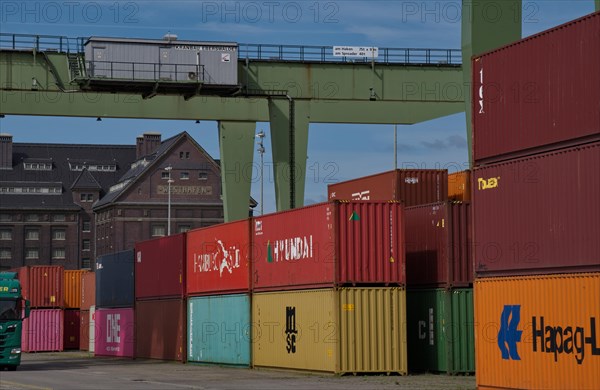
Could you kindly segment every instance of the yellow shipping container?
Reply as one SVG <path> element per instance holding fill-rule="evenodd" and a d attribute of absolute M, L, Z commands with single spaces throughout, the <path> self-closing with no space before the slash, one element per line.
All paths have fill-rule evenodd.
<path fill-rule="evenodd" d="M 490 388 L 523 389 L 600 389 L 600 273 L 590 274 L 574 274 L 480 279 L 474 282 L 476 370 L 476 380 L 479 389 Z"/>
<path fill-rule="evenodd" d="M 83 270 L 64 270 L 64 284 L 65 304 L 65 308 L 77 308 L 77 309 L 81 307 L 81 278 L 82 274 L 89 271 Z"/>
<path fill-rule="evenodd" d="M 252 302 L 253 327 L 253 366 L 285 368 L 338 373 L 407 373 L 406 330 L 406 296 L 404 288 L 342 288 L 337 289 L 305 290 L 254 294 Z"/>
<path fill-rule="evenodd" d="M 470 169 L 465 171 L 457 172 L 448 175 L 448 199 L 456 201 L 470 201 L 471 197 L 471 173 Z"/>

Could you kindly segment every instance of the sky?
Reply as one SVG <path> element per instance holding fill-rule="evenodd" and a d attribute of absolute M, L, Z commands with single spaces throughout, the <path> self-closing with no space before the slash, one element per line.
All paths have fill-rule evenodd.
<path fill-rule="evenodd" d="M 0 32 L 78 37 L 101 36 L 160 39 L 166 33 L 176 34 L 182 40 L 223 41 L 266 44 L 375 46 L 381 48 L 426 48 L 461 49 L 460 0 L 436 1 L 195 1 L 4 1 L 0 3 Z M 305 204 L 326 201 L 328 184 L 393 169 L 394 165 L 394 125 L 310 124 L 309 135 Z M 101 123 L 92 118 L 17 116 L 8 115 L 0 120 L 0 132 L 13 134 L 13 142 L 100 144 L 135 144 L 135 137 L 147 131 L 159 131 L 165 139 L 186 130 L 214 158 L 219 158 L 217 123 L 213 121 L 184 121 L 105 118 Z M 461 113 L 413 125 L 398 125 L 398 168 L 447 168 L 451 172 L 468 168 L 465 115 Z M 560 0 L 523 1 L 523 37 L 542 31 L 594 11 L 594 0 Z M 273 175 L 264 173 L 264 212 L 275 211 Z M 265 130 L 265 171 L 271 168 L 269 123 L 257 123 L 256 131 Z M 251 196 L 260 199 L 260 176 L 254 176 Z M 255 163 L 260 160 L 255 152 Z"/>

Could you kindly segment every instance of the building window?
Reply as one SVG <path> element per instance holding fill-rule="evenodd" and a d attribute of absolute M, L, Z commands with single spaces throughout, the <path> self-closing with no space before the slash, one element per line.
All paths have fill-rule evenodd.
<path fill-rule="evenodd" d="M 24 170 L 52 170 L 52 163 L 29 163 L 25 162 L 24 165 Z"/>
<path fill-rule="evenodd" d="M 93 202 L 94 200 L 94 195 L 89 193 L 81 193 L 80 196 L 80 201 L 83 202 Z"/>
<path fill-rule="evenodd" d="M 53 216 L 53 221 L 58 222 L 64 222 L 66 220 L 66 216 L 63 214 L 57 214 Z"/>
<path fill-rule="evenodd" d="M 12 255 L 11 250 L 10 248 L 0 248 L 0 259 L 11 259 Z"/>
<path fill-rule="evenodd" d="M 189 225 L 179 225 L 178 228 L 178 233 L 183 233 L 188 231 L 191 230 L 191 226 Z"/>
<path fill-rule="evenodd" d="M 52 252 L 52 259 L 65 259 L 65 249 L 63 248 L 54 248 Z"/>
<path fill-rule="evenodd" d="M 189 178 L 189 172 L 181 172 L 180 175 L 180 179 L 183 180 L 188 180 Z"/>
<path fill-rule="evenodd" d="M 28 229 L 27 231 L 26 229 L 25 238 L 27 240 L 39 240 L 39 230 L 37 229 Z"/>
<path fill-rule="evenodd" d="M 169 172 L 161 172 L 161 179 L 166 180 L 168 180 L 170 175 Z"/>
<path fill-rule="evenodd" d="M 82 268 L 85 269 L 90 269 L 90 259 L 88 258 L 83 258 L 82 261 Z"/>
<path fill-rule="evenodd" d="M 94 195 L 92 194 L 87 194 L 87 201 L 89 202 L 93 202 L 94 200 Z"/>
<path fill-rule="evenodd" d="M 31 222 L 35 222 L 39 221 L 39 215 L 37 214 L 30 214 L 26 215 L 26 221 Z"/>
<path fill-rule="evenodd" d="M 39 249 L 37 248 L 27 248 L 25 251 L 25 258 L 28 259 L 38 259 L 39 257 Z"/>
<path fill-rule="evenodd" d="M 82 226 L 82 231 L 85 232 L 91 232 L 91 224 L 90 220 L 84 220 Z"/>
<path fill-rule="evenodd" d="M 190 155 L 190 154 L 191 153 L 186 151 L 185 154 L 185 158 L 188 159 L 189 159 Z"/>
<path fill-rule="evenodd" d="M 0 240 L 11 240 L 12 238 L 12 230 L 10 229 L 0 229 Z"/>
<path fill-rule="evenodd" d="M 66 238 L 66 230 L 62 228 L 56 228 L 52 230 L 52 239 L 55 240 L 65 240 Z"/>
<path fill-rule="evenodd" d="M 11 222 L 12 220 L 12 215 L 8 214 L 0 214 L 0 222 Z"/>
<path fill-rule="evenodd" d="M 90 241 L 89 239 L 86 239 L 82 240 L 82 250 L 85 251 L 89 251 L 90 249 Z"/>
<path fill-rule="evenodd" d="M 207 180 L 208 178 L 208 172 L 202 171 L 200 171 L 198 175 L 198 179 L 201 180 Z"/>
<path fill-rule="evenodd" d="M 179 154 L 180 159 L 183 159 L 184 157 L 184 152 L 180 152 L 180 156 Z"/>
<path fill-rule="evenodd" d="M 153 225 L 152 228 L 152 235 L 153 237 L 160 236 L 165 236 L 166 232 L 166 229 L 164 225 Z"/>

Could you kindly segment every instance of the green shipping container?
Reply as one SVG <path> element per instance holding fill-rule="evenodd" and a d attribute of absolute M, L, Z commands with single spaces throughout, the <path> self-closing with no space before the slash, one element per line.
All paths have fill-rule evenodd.
<path fill-rule="evenodd" d="M 411 290 L 407 291 L 408 351 L 408 367 L 410 372 L 423 371 L 444 372 L 449 374 L 466 373 L 474 373 L 475 369 L 473 295 L 473 288 L 467 289 L 451 289 Z"/>

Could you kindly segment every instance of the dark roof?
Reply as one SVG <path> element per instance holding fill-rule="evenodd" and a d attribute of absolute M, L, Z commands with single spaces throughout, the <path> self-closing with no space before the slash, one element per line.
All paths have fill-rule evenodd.
<path fill-rule="evenodd" d="M 0 209 L 79 209 L 80 207 L 73 203 L 72 187 L 77 183 L 80 188 L 91 189 L 100 189 L 100 196 L 106 193 L 111 186 L 118 181 L 125 171 L 129 169 L 136 156 L 136 147 L 127 145 L 44 144 L 28 143 L 13 143 L 13 164 L 12 169 L 0 170 L 0 186 L 4 187 L 12 183 L 18 183 L 20 187 L 40 187 L 40 183 L 50 183 L 54 186 L 59 184 L 62 188 L 62 192 L 57 194 L 40 193 L 19 195 L 0 193 Z M 75 163 L 100 164 L 115 166 L 115 171 L 100 171 L 72 170 L 71 166 L 75 167 Z M 52 170 L 25 170 L 23 162 L 52 162 Z"/>

